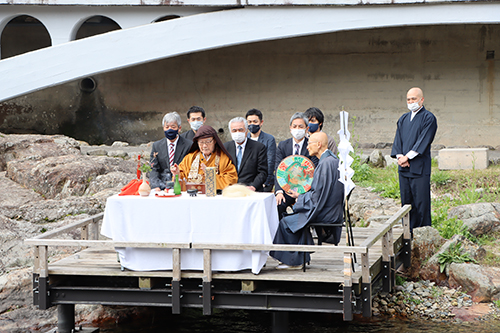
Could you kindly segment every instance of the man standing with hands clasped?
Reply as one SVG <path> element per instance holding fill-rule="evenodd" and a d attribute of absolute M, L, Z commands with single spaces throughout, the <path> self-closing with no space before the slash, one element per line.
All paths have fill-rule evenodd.
<path fill-rule="evenodd" d="M 436 117 L 423 106 L 424 99 L 422 89 L 415 87 L 409 90 L 407 94 L 407 105 L 410 112 L 405 113 L 397 122 L 397 129 L 390 157 L 397 158 L 398 162 L 400 192 L 402 205 L 411 204 L 412 208 L 410 212 L 410 229 L 431 225 L 431 210 L 430 187 L 431 163 L 431 146 L 437 130 L 437 124 Z"/>

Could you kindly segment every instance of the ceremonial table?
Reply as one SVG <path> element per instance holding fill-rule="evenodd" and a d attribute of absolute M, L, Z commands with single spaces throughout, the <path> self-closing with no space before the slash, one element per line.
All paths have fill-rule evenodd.
<path fill-rule="evenodd" d="M 185 193 L 178 197 L 155 197 L 153 192 L 149 197 L 115 195 L 107 199 L 101 234 L 116 241 L 143 242 L 183 243 L 250 244 L 272 244 L 278 225 L 278 217 L 275 199 L 273 193 L 255 193 L 248 197 L 228 198 L 220 196 L 210 197 L 203 195 L 192 197 Z M 172 269 L 172 249 L 124 248 L 117 248 L 122 266 L 129 269 L 140 271 Z M 212 271 L 233 271 L 251 269 L 254 274 L 258 274 L 267 260 L 267 252 L 261 251 L 225 250 L 213 250 L 212 255 Z M 181 249 L 181 270 L 203 270 L 203 251 L 198 249 Z"/>

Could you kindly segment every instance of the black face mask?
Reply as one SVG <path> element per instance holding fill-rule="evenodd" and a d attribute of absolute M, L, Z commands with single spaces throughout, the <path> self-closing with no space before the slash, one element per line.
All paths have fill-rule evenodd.
<path fill-rule="evenodd" d="M 176 138 L 178 134 L 178 130 L 168 129 L 170 130 L 164 131 L 165 135 L 166 138 L 170 140 L 172 140 Z"/>
<path fill-rule="evenodd" d="M 249 131 L 254 134 L 258 132 L 262 126 L 253 124 L 248 126 Z"/>

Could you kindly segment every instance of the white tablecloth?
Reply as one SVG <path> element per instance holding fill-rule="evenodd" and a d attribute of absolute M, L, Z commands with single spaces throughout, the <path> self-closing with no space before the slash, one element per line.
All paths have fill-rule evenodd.
<path fill-rule="evenodd" d="M 168 198 L 160 198 L 153 195 L 145 198 L 137 196 L 113 196 L 107 199 L 101 234 L 116 241 L 149 242 L 172 242 L 213 243 L 272 244 L 278 225 L 278 217 L 275 199 L 273 193 L 254 193 L 251 197 L 237 198 L 227 198 L 220 196 L 209 198 L 204 195 L 192 197 L 183 192 L 182 197 Z M 153 270 L 172 270 L 172 251 L 166 249 L 118 248 L 122 266 L 132 270 L 142 271 Z M 212 252 L 212 271 L 233 271 L 250 269 L 257 275 L 267 260 L 267 252 L 255 251 L 228 251 L 218 250 Z M 181 249 L 181 270 L 203 270 L 203 250 Z"/>

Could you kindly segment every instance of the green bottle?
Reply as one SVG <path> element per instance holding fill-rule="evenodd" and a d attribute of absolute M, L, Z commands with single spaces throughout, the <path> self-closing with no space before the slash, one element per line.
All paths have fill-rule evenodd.
<path fill-rule="evenodd" d="M 179 176 L 178 173 L 175 177 L 174 190 L 174 194 L 176 195 L 180 195 L 181 193 L 181 188 L 179 180 Z"/>

